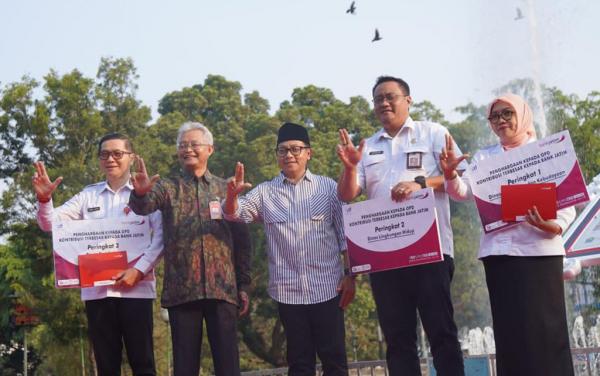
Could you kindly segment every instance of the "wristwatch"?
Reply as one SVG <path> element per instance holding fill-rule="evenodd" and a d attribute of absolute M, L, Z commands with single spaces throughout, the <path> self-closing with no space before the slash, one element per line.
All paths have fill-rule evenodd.
<path fill-rule="evenodd" d="M 414 181 L 420 185 L 422 189 L 426 188 L 426 178 L 423 176 L 419 176 L 415 177 Z"/>

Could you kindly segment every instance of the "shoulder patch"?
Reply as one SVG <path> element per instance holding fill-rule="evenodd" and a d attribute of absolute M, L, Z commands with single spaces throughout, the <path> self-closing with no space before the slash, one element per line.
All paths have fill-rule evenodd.
<path fill-rule="evenodd" d="M 105 184 L 104 180 L 103 182 L 99 182 L 95 183 L 85 186 L 83 190 L 91 189 L 96 188 Z"/>

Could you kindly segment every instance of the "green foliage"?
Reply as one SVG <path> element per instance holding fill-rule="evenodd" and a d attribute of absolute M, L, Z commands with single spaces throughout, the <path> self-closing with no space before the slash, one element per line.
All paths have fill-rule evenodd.
<path fill-rule="evenodd" d="M 81 328 L 85 328 L 85 316 L 78 290 L 55 290 L 50 237 L 40 231 L 33 218 L 36 209 L 30 184 L 33 171 L 28 164 L 33 160 L 40 160 L 44 162 L 51 177 L 63 176 L 64 180 L 54 195 L 55 204 L 60 204 L 81 190 L 84 186 L 97 181 L 101 178 L 97 165 L 97 141 L 104 134 L 117 131 L 134 136 L 145 134 L 150 116 L 149 108 L 141 105 L 135 97 L 137 75 L 131 59 L 105 59 L 101 61 L 96 80 L 84 76 L 77 70 L 61 75 L 52 70 L 45 77 L 41 85 L 26 76 L 21 82 L 10 84 L 1 90 L 0 105 L 0 125 L 7 133 L 2 132 L 2 178 L 9 177 L 8 187 L 2 194 L 0 216 L 3 220 L 0 230 L 7 238 L 7 244 L 0 248 L 0 289 L 18 295 L 18 301 L 31 307 L 42 322 L 32 333 L 32 347 L 42 355 L 40 369 L 62 374 L 77 374 L 73 360 L 73 345 L 79 338 Z M 10 333 L 10 327 L 3 310 L 1 333 Z M 156 138 L 153 143 L 148 140 L 144 146 L 153 151 L 162 145 Z M 12 339 L 20 339 L 17 331 L 9 337 L 0 339 L 3 344 Z M 89 346 L 85 345 L 85 359 L 90 359 Z M 44 92 L 35 100 L 40 87 Z"/>
<path fill-rule="evenodd" d="M 429 101 L 426 100 L 422 102 L 414 103 L 411 107 L 411 117 L 415 120 L 427 121 L 436 122 L 448 127 L 449 122 L 445 119 L 443 113 L 437 108 Z"/>
<path fill-rule="evenodd" d="M 150 113 L 150 107 L 142 106 L 135 96 L 137 88 L 137 71 L 131 58 L 121 59 L 102 58 L 97 75 L 98 81 L 95 85 L 95 97 L 102 120 L 103 133 L 115 132 L 124 133 L 135 139 L 140 134 L 146 130 L 146 125 L 151 118 Z"/>
<path fill-rule="evenodd" d="M 454 139 L 463 152 L 474 153 L 479 149 L 485 146 L 496 144 L 497 140 L 487 121 L 485 111 L 485 106 L 477 106 L 471 103 L 457 108 L 456 111 L 466 117 L 461 122 L 450 124 L 448 128 Z"/>
<path fill-rule="evenodd" d="M 25 146 L 28 139 L 28 133 L 35 130 L 35 117 L 34 112 L 36 111 L 32 97 L 32 92 L 39 85 L 36 81 L 28 77 L 23 77 L 22 81 L 7 85 L 4 89 L 0 88 L 0 180 L 8 177 L 32 161 L 25 151 Z"/>
<path fill-rule="evenodd" d="M 353 357 L 356 349 L 356 358 L 359 360 L 372 360 L 379 359 L 379 351 L 377 331 L 377 327 L 378 323 L 374 300 L 371 291 L 367 276 L 358 276 L 356 282 L 356 295 L 354 300 L 351 305 L 347 308 L 345 313 L 346 333 L 346 347 L 349 359 L 355 360 Z"/>
<path fill-rule="evenodd" d="M 465 326 L 469 328 L 491 326 L 491 319 L 488 294 L 485 282 L 485 277 L 482 263 L 477 258 L 479 247 L 479 239 L 481 235 L 481 227 L 476 209 L 473 203 L 451 203 L 452 211 L 451 223 L 454 235 L 454 254 L 455 272 L 452 285 L 452 295 L 455 312 L 455 321 L 459 328 Z"/>
<path fill-rule="evenodd" d="M 600 173 L 600 92 L 596 91 L 592 92 L 584 99 L 579 99 L 576 95 L 566 96 L 559 90 L 554 88 L 549 90 L 552 106 L 549 112 L 548 120 L 550 128 L 556 131 L 565 129 L 569 131 L 578 155 L 578 159 L 583 172 L 584 178 L 588 182 Z"/>
<path fill-rule="evenodd" d="M 102 58 L 95 78 L 90 78 L 75 70 L 62 75 L 52 70 L 39 82 L 29 76 L 0 88 L 0 176 L 8 185 L 0 200 L 0 234 L 5 234 L 6 244 L 0 246 L 0 343 L 22 340 L 21 334 L 10 325 L 9 294 L 18 293 L 20 301 L 30 305 L 40 316 L 41 324 L 31 332 L 33 351 L 40 356 L 39 372 L 68 375 L 81 374 L 81 367 L 93 370 L 91 349 L 85 335 L 85 317 L 78 290 L 58 290 L 54 288 L 50 237 L 39 230 L 33 218 L 36 208 L 30 184 L 33 171 L 29 166 L 32 160 L 43 160 L 52 179 L 62 175 L 64 179 L 54 196 L 55 205 L 59 205 L 88 185 L 101 179 L 96 156 L 97 140 L 104 134 L 117 131 L 131 136 L 136 150 L 145 160 L 149 173 L 164 176 L 179 170 L 175 146 L 178 127 L 185 121 L 201 121 L 213 132 L 216 150 L 209 162 L 210 171 L 223 177 L 232 176 L 236 161 L 246 164 L 246 179 L 254 185 L 273 178 L 279 173 L 274 152 L 277 130 L 282 122 L 289 121 L 307 126 L 313 151 L 310 167 L 313 172 L 337 179 L 342 168 L 335 152 L 340 127 L 348 129 L 356 144 L 380 128 L 368 100 L 359 96 L 350 98 L 348 103 L 338 100 L 330 89 L 310 85 L 294 89 L 289 100 L 282 102 L 272 115 L 269 102 L 254 90 L 242 95 L 242 84 L 217 75 L 208 75 L 203 82 L 168 93 L 158 103 L 159 118 L 150 123 L 150 110 L 136 98 L 138 74 L 131 59 Z M 261 225 L 252 225 L 253 255 L 250 315 L 239 322 L 241 365 L 245 370 L 285 365 L 285 338 L 275 303 L 267 295 L 268 272 L 265 236 Z M 473 204 L 451 204 L 455 244 L 455 273 L 452 288 L 457 326 L 483 326 L 491 323 L 483 269 L 477 257 L 480 224 Z M 570 129 L 585 177 L 589 179 L 600 172 L 600 93 L 592 92 L 584 99 L 564 94 L 555 88 L 544 88 L 543 95 L 550 131 Z M 356 301 L 345 311 L 347 348 L 350 359 L 379 359 L 376 312 L 367 277 L 358 277 Z M 438 122 L 446 125 L 463 151 L 473 153 L 483 146 L 497 142 L 485 119 L 485 107 L 470 103 L 456 109 L 464 118 L 454 124 L 430 101 L 412 104 L 412 118 Z M 158 373 L 165 375 L 170 347 L 168 328 L 161 320 L 158 300 L 155 311 L 155 349 Z M 518 92 L 533 101 L 533 83 L 529 80 L 514 80 L 498 90 Z M 203 371 L 212 369 L 209 347 L 205 337 L 202 358 Z M 162 281 L 162 265 L 157 270 L 158 292 Z M 7 374 L 2 367 L 6 358 L 0 358 L 0 371 Z"/>

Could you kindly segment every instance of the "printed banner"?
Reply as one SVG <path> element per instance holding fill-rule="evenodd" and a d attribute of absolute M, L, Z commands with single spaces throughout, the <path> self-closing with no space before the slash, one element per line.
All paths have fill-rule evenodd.
<path fill-rule="evenodd" d="M 78 256 L 84 254 L 120 251 L 126 251 L 128 264 L 132 265 L 142 256 L 143 252 L 150 244 L 151 237 L 149 224 L 146 217 L 129 215 L 125 218 L 115 218 L 92 220 L 57 221 L 53 223 L 52 229 L 55 276 L 55 287 L 60 288 L 75 288 L 80 287 Z"/>
<path fill-rule="evenodd" d="M 514 224 L 514 222 L 502 222 L 501 207 L 501 185 L 544 183 L 556 183 L 557 210 L 590 200 L 570 136 L 568 131 L 563 131 L 542 139 L 517 148 L 509 150 L 493 158 L 472 162 L 467 169 L 471 187 L 479 213 L 482 225 L 486 233 L 498 230 Z"/>
<path fill-rule="evenodd" d="M 590 202 L 569 228 L 563 237 L 567 258 L 578 258 L 584 265 L 594 259 L 600 259 L 600 196 Z"/>
<path fill-rule="evenodd" d="M 350 269 L 352 274 L 368 273 L 411 266 L 442 261 L 443 255 L 441 248 L 434 194 L 430 187 L 413 193 L 410 198 L 402 202 L 395 202 L 388 197 L 369 200 L 343 206 L 344 226 L 347 242 Z"/>

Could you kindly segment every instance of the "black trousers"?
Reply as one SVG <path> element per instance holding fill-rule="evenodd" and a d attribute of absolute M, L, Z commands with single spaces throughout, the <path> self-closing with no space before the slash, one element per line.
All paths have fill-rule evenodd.
<path fill-rule="evenodd" d="M 348 375 L 348 370 L 345 346 L 345 331 L 343 310 L 339 306 L 339 296 L 323 303 L 301 305 L 278 303 L 279 315 L 285 331 L 287 344 L 287 360 L 289 369 L 288 374 L 292 376 L 314 376 L 316 368 L 315 358 L 317 353 L 321 361 L 324 375 Z"/>
<path fill-rule="evenodd" d="M 108 298 L 85 301 L 85 305 L 88 322 L 88 332 L 92 343 L 99 376 L 117 376 L 121 374 L 122 347 L 124 342 L 128 358 L 133 374 L 137 376 L 144 375 L 156 375 L 153 348 L 153 318 L 152 311 L 153 299 L 123 298 Z"/>
<path fill-rule="evenodd" d="M 238 313 L 237 306 L 222 300 L 208 299 L 203 299 L 174 306 L 168 307 L 172 338 L 175 376 L 198 376 L 200 368 L 201 349 L 203 332 L 203 321 L 206 321 L 207 334 L 212 353 L 215 376 L 226 376 L 240 375 L 239 357 L 237 333 L 237 317 Z"/>
<path fill-rule="evenodd" d="M 570 349 L 564 295 L 564 285 L 562 277 L 563 256 L 518 257 L 510 256 L 490 256 L 482 259 L 484 265 L 491 306 L 496 347 L 497 371 L 498 376 L 568 376 L 574 374 Z"/>
<path fill-rule="evenodd" d="M 372 289 L 377 308 L 378 317 L 387 345 L 386 359 L 390 375 L 408 376 L 421 375 L 420 365 L 417 350 L 417 308 L 430 344 L 434 365 L 439 376 L 464 376 L 463 358 L 457 336 L 457 330 L 453 317 L 453 308 L 451 299 L 450 286 L 454 271 L 453 259 L 446 255 L 444 261 L 430 264 L 374 273 L 370 275 Z"/>

